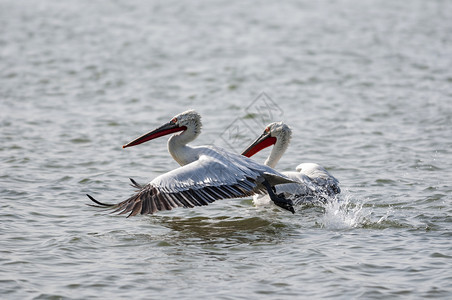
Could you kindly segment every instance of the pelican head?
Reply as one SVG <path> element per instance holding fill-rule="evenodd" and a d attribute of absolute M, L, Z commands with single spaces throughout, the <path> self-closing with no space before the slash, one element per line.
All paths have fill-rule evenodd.
<path fill-rule="evenodd" d="M 242 152 L 242 155 L 249 157 L 266 148 L 272 145 L 275 145 L 275 148 L 282 148 L 286 149 L 290 141 L 292 132 L 289 126 L 282 122 L 275 122 L 266 126 L 264 131 L 247 149 Z M 279 149 L 280 152 L 283 149 Z"/>
<path fill-rule="evenodd" d="M 257 138 L 249 147 L 242 152 L 242 155 L 249 157 L 266 148 L 272 145 L 274 145 L 273 149 L 265 162 L 265 164 L 273 168 L 274 168 L 286 150 L 289 144 L 291 137 L 291 130 L 289 126 L 282 122 L 275 122 L 268 125 L 265 129 L 262 135 Z"/>
<path fill-rule="evenodd" d="M 181 135 L 187 132 L 186 139 L 187 137 L 187 142 L 195 139 L 199 134 L 201 130 L 202 123 L 201 122 L 201 117 L 195 110 L 189 110 L 184 112 L 180 113 L 172 118 L 169 122 L 164 124 L 156 129 L 143 135 L 124 145 L 123 148 L 125 148 L 137 145 L 165 135 L 182 131 L 183 132 L 177 135 Z"/>

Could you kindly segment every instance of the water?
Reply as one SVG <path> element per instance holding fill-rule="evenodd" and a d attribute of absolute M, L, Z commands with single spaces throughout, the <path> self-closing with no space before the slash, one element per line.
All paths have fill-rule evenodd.
<path fill-rule="evenodd" d="M 195 2 L 165 1 L 1 1 L 0 6 L 0 109 L 1 132 L 0 295 L 1 299 L 210 298 L 222 299 L 341 298 L 449 298 L 452 291 L 451 199 L 452 135 L 452 1 L 287 1 L 283 3 L 224 1 Z M 239 152 L 265 128 L 266 117 L 287 122 L 294 131 L 292 143 L 277 169 L 292 170 L 301 162 L 318 162 L 341 181 L 342 201 L 322 206 L 299 207 L 295 215 L 270 207 L 253 207 L 251 199 L 227 200 L 194 209 L 180 209 L 151 216 L 128 218 L 103 213 L 87 206 L 86 192 L 104 201 L 116 202 L 132 194 L 127 177 L 143 183 L 177 166 L 166 151 L 166 138 L 123 150 L 121 145 L 192 107 L 203 116 L 203 132 L 195 144 L 217 144 Z M 262 162 L 268 151 L 255 156 Z M 240 134 L 230 134 L 238 127 Z"/>

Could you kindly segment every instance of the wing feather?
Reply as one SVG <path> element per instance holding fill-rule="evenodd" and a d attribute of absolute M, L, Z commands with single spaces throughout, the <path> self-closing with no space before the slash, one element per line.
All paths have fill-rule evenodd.
<path fill-rule="evenodd" d="M 132 211 L 129 215 L 130 216 L 135 216 L 137 213 L 142 211 L 143 202 L 144 203 L 146 203 L 146 201 L 140 201 L 136 203 L 137 204 L 133 206 Z"/>
<path fill-rule="evenodd" d="M 178 207 L 191 208 L 197 206 L 203 206 L 220 199 L 246 197 L 266 190 L 263 186 L 257 183 L 259 178 L 263 176 L 264 172 L 273 172 L 273 176 L 285 176 L 265 166 L 256 163 L 245 157 L 212 148 L 203 148 L 208 153 L 200 156 L 198 160 L 159 176 L 146 185 L 140 185 L 131 180 L 134 187 L 140 189 L 137 193 L 129 198 L 116 204 L 104 204 L 89 196 L 98 206 L 113 209 L 112 213 L 124 214 L 129 213 L 129 217 L 139 214 L 153 214 L 159 211 L 168 210 Z"/>
<path fill-rule="evenodd" d="M 141 209 L 142 214 L 148 214 L 150 212 L 151 206 L 152 201 L 150 199 L 148 195 L 146 195 L 146 200 L 144 201 L 142 201 L 142 211 Z"/>

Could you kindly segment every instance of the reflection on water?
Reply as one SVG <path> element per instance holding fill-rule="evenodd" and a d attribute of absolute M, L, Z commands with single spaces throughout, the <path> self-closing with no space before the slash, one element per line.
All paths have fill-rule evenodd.
<path fill-rule="evenodd" d="M 211 218 L 205 217 L 194 217 L 190 218 L 176 217 L 168 217 L 160 219 L 158 223 L 163 226 L 172 230 L 172 234 L 171 242 L 178 243 L 176 242 L 185 243 L 189 240 L 196 239 L 205 243 L 239 244 L 246 243 L 274 243 L 287 235 L 290 228 L 282 222 L 269 220 L 259 217 L 244 218 L 240 217 L 224 217 Z"/>

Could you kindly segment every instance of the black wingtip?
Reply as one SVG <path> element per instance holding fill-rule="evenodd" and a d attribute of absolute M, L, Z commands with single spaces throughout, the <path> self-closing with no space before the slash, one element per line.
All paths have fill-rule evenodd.
<path fill-rule="evenodd" d="M 109 204 L 103 203 L 98 201 L 88 194 L 86 194 L 90 200 L 97 204 L 101 207 L 111 207 L 115 205 L 113 204 Z M 93 206 L 92 204 L 91 206 Z"/>
<path fill-rule="evenodd" d="M 131 182 L 132 183 L 131 186 L 139 189 L 143 188 L 143 186 L 137 183 L 134 179 L 130 178 L 129 179 Z"/>

